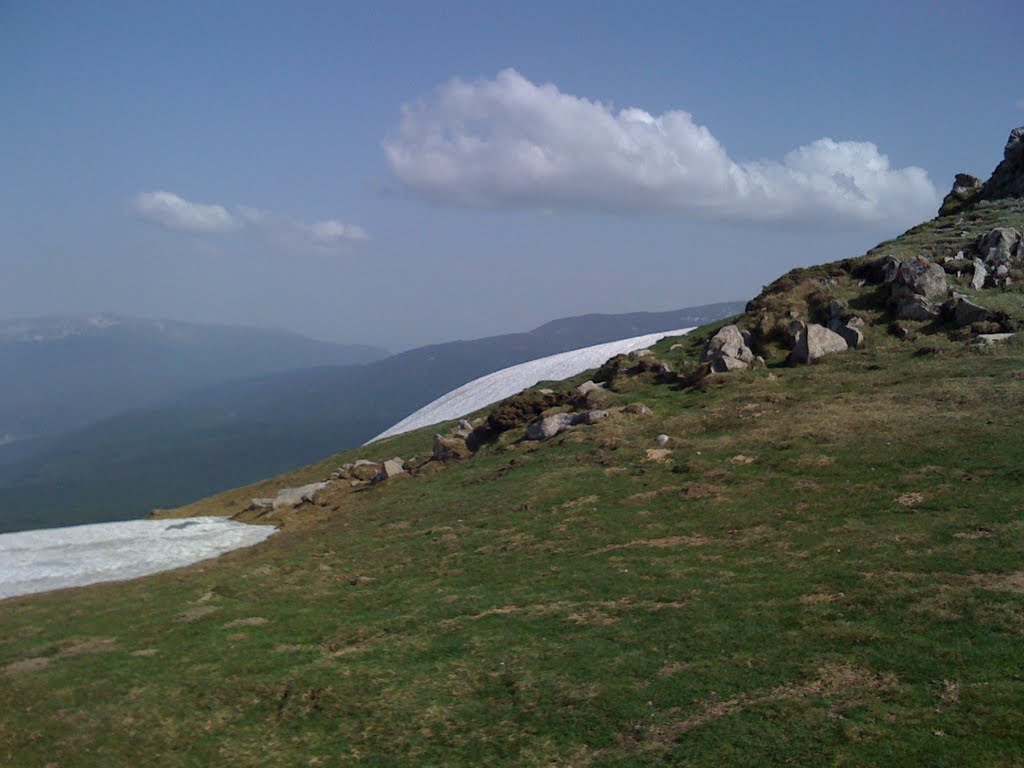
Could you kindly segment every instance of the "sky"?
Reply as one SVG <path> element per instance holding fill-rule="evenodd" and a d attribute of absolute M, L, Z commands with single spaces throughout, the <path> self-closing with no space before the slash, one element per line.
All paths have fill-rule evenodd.
<path fill-rule="evenodd" d="M 1011 128 L 1024 124 L 1024 81 L 1019 54 L 1024 5 L 1018 2 L 600 2 L 175 2 L 0 2 L 0 318 L 103 312 L 204 322 L 282 327 L 325 340 L 381 345 L 395 351 L 427 343 L 527 330 L 551 319 L 593 312 L 656 311 L 750 297 L 792 267 L 853 256 L 933 215 L 957 171 L 989 176 Z"/>

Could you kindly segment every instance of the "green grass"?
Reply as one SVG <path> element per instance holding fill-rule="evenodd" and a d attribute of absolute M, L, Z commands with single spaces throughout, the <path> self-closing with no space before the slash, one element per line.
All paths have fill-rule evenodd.
<path fill-rule="evenodd" d="M 1022 350 L 1012 345 L 981 356 L 951 344 L 943 356 L 910 357 L 907 348 L 879 337 L 869 352 L 846 353 L 805 369 L 766 370 L 714 379 L 704 392 L 643 384 L 619 398 L 649 403 L 654 417 L 619 416 L 541 444 L 499 443 L 459 466 L 336 498 L 309 526 L 291 525 L 264 545 L 189 568 L 136 581 L 11 600 L 0 606 L 0 762 L 18 766 L 479 765 L 1024 765 L 1024 693 L 1023 438 L 1020 429 Z M 430 430 L 358 452 L 372 456 L 427 450 Z M 645 452 L 662 431 L 676 440 L 665 462 L 649 461 Z"/>
<path fill-rule="evenodd" d="M 23 766 L 667 766 L 1024 766 L 1024 430 L 1024 344 L 1016 340 L 978 352 L 953 334 L 923 332 L 903 343 L 887 334 L 882 309 L 840 264 L 791 273 L 768 289 L 755 310 L 812 315 L 828 297 L 844 299 L 868 316 L 867 348 L 830 356 L 817 365 L 786 369 L 779 349 L 762 369 L 713 377 L 692 388 L 641 377 L 620 379 L 609 405 L 645 402 L 654 416 L 615 415 L 540 444 L 519 441 L 522 430 L 507 433 L 462 464 L 356 491 L 345 489 L 283 517 L 283 530 L 256 548 L 148 578 L 0 602 L 0 764 Z M 427 453 L 433 427 L 337 456 L 301 471 L 205 499 L 167 514 L 233 514 L 279 487 L 320 479 L 341 461 Z M 952 248 L 946 220 L 918 227 L 880 252 Z M 711 327 L 655 349 L 677 371 L 691 371 Z M 1019 293 L 984 291 L 981 297 L 1011 314 L 1020 310 Z M 659 433 L 671 435 L 670 453 L 651 452 Z"/>

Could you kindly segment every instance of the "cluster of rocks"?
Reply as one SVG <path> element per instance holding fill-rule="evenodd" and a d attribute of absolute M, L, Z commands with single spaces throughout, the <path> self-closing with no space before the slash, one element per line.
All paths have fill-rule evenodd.
<path fill-rule="evenodd" d="M 752 339 L 749 331 L 741 330 L 737 325 L 727 325 L 718 330 L 708 342 L 700 355 L 700 362 L 709 366 L 711 371 L 719 373 L 745 369 L 749 368 L 757 362 L 763 364 L 763 359 L 755 355 L 751 348 Z"/>

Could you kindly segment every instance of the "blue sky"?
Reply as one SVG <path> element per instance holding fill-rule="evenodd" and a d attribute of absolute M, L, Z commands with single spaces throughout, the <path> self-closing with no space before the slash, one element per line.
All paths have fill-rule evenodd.
<path fill-rule="evenodd" d="M 392 348 L 527 329 L 552 318 L 582 313 L 657 310 L 753 296 L 764 283 L 791 267 L 854 255 L 931 215 L 956 172 L 990 173 L 1011 127 L 1024 124 L 1024 95 L 1019 52 L 1024 6 L 1016 2 L 944 3 L 553 3 L 6 3 L 0 4 L 0 317 L 103 311 L 201 321 L 281 326 L 320 338 L 381 344 Z"/>

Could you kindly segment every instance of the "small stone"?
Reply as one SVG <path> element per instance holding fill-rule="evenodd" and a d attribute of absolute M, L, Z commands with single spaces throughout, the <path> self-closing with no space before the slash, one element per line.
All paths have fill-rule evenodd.
<path fill-rule="evenodd" d="M 590 392 L 603 389 L 602 386 L 590 380 L 584 382 L 575 388 L 575 392 L 581 396 L 585 396 Z"/>
<path fill-rule="evenodd" d="M 572 417 L 572 425 L 579 424 L 592 425 L 606 418 L 610 413 L 606 410 L 590 410 Z"/>
<path fill-rule="evenodd" d="M 649 416 L 653 414 L 653 412 L 647 405 L 640 403 L 631 403 L 623 408 L 624 413 L 642 416 Z"/>
<path fill-rule="evenodd" d="M 665 434 L 659 434 L 655 439 L 656 444 L 660 447 L 664 448 L 671 442 L 671 438 Z"/>
<path fill-rule="evenodd" d="M 526 432 L 526 440 L 546 440 L 558 434 L 571 428 L 574 423 L 574 418 L 572 414 L 566 413 L 560 413 L 550 416 L 541 418 L 528 426 Z"/>

